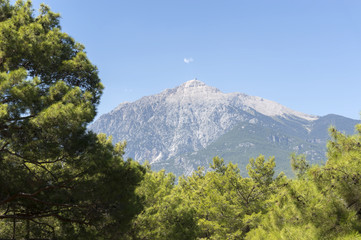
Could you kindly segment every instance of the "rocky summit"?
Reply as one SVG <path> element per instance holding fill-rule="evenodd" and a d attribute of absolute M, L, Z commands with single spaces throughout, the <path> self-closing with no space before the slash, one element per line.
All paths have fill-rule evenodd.
<path fill-rule="evenodd" d="M 207 169 L 210 161 L 217 155 L 224 158 L 226 162 L 230 161 L 240 164 L 240 169 L 244 169 L 250 157 L 256 157 L 260 154 L 276 157 L 277 170 L 291 174 L 289 163 L 289 156 L 293 152 L 306 154 L 308 159 L 311 163 L 322 162 L 325 158 L 325 146 L 328 139 L 328 127 L 333 124 L 340 130 L 349 134 L 353 133 L 355 124 L 359 121 L 332 114 L 320 117 L 295 111 L 275 102 L 255 96 L 251 96 L 241 93 L 225 93 L 198 80 L 191 80 L 175 88 L 165 90 L 158 94 L 144 97 L 134 102 L 122 103 L 109 113 L 101 116 L 89 128 L 95 132 L 113 135 L 113 142 L 127 141 L 126 157 L 130 157 L 141 162 L 148 160 L 151 164 L 153 169 L 158 170 L 163 168 L 179 175 L 183 174 L 188 175 L 199 166 L 203 166 Z"/>

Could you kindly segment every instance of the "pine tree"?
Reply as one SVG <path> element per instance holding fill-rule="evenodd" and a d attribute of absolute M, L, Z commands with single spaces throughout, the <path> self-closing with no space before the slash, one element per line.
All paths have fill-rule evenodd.
<path fill-rule="evenodd" d="M 143 168 L 132 161 L 123 161 L 124 144 L 112 145 L 111 140 L 103 135 L 97 136 L 85 128 L 93 120 L 103 87 L 98 76 L 98 70 L 87 58 L 84 47 L 62 31 L 59 22 L 59 14 L 53 13 L 46 5 L 41 5 L 39 15 L 35 15 L 30 1 L 18 1 L 12 6 L 8 0 L 0 0 L 0 222 L 1 226 L 0 237 L 29 237 L 70 236 L 87 239 L 98 234 L 109 239 L 125 229 L 133 216 L 140 210 L 139 201 L 133 191 L 143 176 Z"/>

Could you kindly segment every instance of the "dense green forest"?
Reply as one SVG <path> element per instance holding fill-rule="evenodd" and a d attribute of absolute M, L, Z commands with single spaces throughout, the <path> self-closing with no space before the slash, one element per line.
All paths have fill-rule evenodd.
<path fill-rule="evenodd" d="M 98 76 L 98 70 L 87 58 L 84 47 L 61 30 L 58 15 L 42 4 L 38 16 L 34 11 L 30 1 L 18 1 L 13 5 L 7 0 L 0 0 L 0 239 L 192 239 L 361 239 L 361 125 L 356 125 L 356 134 L 348 136 L 331 127 L 330 132 L 332 139 L 327 146 L 327 158 L 324 165 L 309 165 L 303 155 L 290 155 L 290 162 L 296 177 L 291 179 L 282 174 L 274 176 L 275 159 L 262 156 L 249 160 L 248 166 L 226 165 L 220 157 L 215 157 L 211 166 L 212 171 L 206 172 L 201 168 L 191 176 L 177 178 L 171 173 L 153 172 L 148 164 L 142 166 L 130 159 L 124 160 L 125 143 L 113 145 L 110 137 L 95 134 L 87 130 L 87 125 L 94 119 L 103 87 Z M 240 168 L 248 170 L 248 177 L 241 177 Z"/>

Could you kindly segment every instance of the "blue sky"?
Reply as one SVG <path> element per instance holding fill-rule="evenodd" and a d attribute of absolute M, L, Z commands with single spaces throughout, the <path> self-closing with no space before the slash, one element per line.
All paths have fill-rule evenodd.
<path fill-rule="evenodd" d="M 333 113 L 360 120 L 361 101 L 361 0 L 302 0 L 297 1 L 281 0 L 151 0 L 110 0 L 104 1 L 86 0 L 37 0 L 32 2 L 36 9 L 42 1 L 62 16 L 61 24 L 63 30 L 85 45 L 89 58 L 99 69 L 102 82 L 106 87 L 98 109 L 98 115 L 109 112 L 120 103 L 126 101 L 134 101 L 144 96 L 158 93 L 167 88 L 172 88 L 196 77 L 207 84 L 218 88 L 224 92 L 240 92 L 261 97 L 278 102 L 297 111 L 318 115 Z M 186 63 L 185 58 L 194 60 Z"/>

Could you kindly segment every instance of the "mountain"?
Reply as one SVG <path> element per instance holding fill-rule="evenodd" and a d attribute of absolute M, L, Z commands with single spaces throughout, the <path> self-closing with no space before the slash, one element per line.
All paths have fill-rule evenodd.
<path fill-rule="evenodd" d="M 89 127 L 96 133 L 102 132 L 113 136 L 113 142 L 127 141 L 126 156 L 142 162 L 147 159 L 151 164 L 153 169 L 158 170 L 163 168 L 179 175 L 183 174 L 188 175 L 199 166 L 207 167 L 212 158 L 217 155 L 228 161 L 241 164 L 240 168 L 244 169 L 250 157 L 256 157 L 260 154 L 276 157 L 277 169 L 290 174 L 289 158 L 290 152 L 305 153 L 311 162 L 319 162 L 325 159 L 325 147 L 328 137 L 328 127 L 333 124 L 340 130 L 352 135 L 354 127 L 359 121 L 336 115 L 330 115 L 319 117 L 295 111 L 275 102 L 255 96 L 251 96 L 241 93 L 225 93 L 198 80 L 191 80 L 175 88 L 166 90 L 158 94 L 141 98 L 134 102 L 122 103 L 110 113 L 103 115 Z"/>

